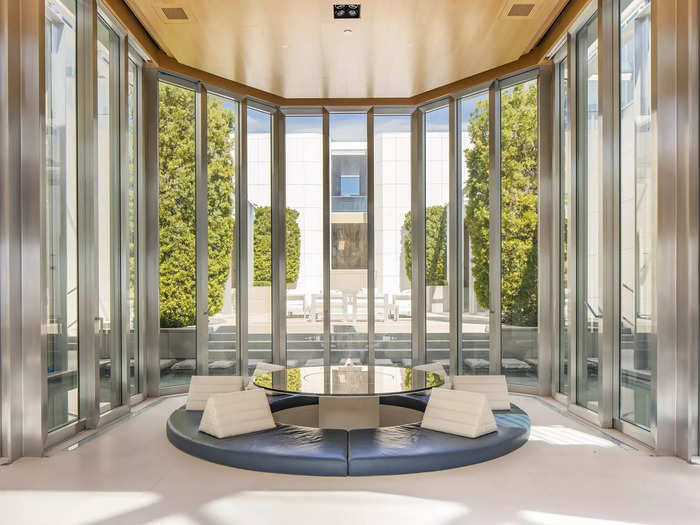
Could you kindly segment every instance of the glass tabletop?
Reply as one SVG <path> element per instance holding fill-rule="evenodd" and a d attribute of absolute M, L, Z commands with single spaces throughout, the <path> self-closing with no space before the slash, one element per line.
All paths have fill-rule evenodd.
<path fill-rule="evenodd" d="M 443 385 L 444 379 L 441 375 L 402 367 L 355 365 L 333 365 L 331 366 L 315 366 L 287 368 L 277 371 L 265 373 L 254 378 L 254 384 L 267 390 L 281 393 L 300 394 L 319 396 L 367 396 L 400 394 L 418 392 Z"/>

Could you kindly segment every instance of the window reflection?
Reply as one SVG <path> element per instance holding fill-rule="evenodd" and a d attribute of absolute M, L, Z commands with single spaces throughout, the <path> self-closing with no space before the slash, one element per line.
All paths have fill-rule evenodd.
<path fill-rule="evenodd" d="M 97 30 L 97 175 L 97 204 L 99 212 L 97 216 L 98 298 L 98 334 L 97 345 L 99 376 L 99 391 L 100 411 L 104 412 L 121 404 L 121 379 L 122 375 L 121 350 L 122 337 L 121 324 L 120 228 L 121 224 L 120 207 L 120 165 L 119 152 L 120 122 L 119 118 L 120 56 L 119 37 L 99 18 Z"/>
<path fill-rule="evenodd" d="M 599 334 L 602 324 L 602 308 L 600 274 L 602 243 L 602 179 L 599 167 L 598 74 L 597 66 L 598 56 L 597 15 L 595 16 L 577 33 L 577 137 L 577 200 L 577 289 L 577 403 L 593 411 L 598 411 Z"/>
<path fill-rule="evenodd" d="M 46 1 L 45 18 L 45 87 L 46 91 L 45 168 L 44 192 L 45 196 L 45 259 L 43 263 L 46 280 L 46 311 L 43 321 L 47 335 L 47 368 L 48 382 L 47 405 L 47 427 L 51 430 L 75 421 L 79 416 L 78 377 L 78 241 L 76 117 L 76 8 L 74 0 Z"/>
<path fill-rule="evenodd" d="M 649 0 L 623 0 L 620 5 L 620 157 L 623 161 L 620 165 L 620 345 L 620 418 L 645 428 L 650 428 L 652 412 L 651 397 L 651 364 L 656 351 L 655 325 L 656 261 L 655 247 L 656 237 L 656 177 L 653 154 L 653 138 L 651 132 L 651 8 Z"/>

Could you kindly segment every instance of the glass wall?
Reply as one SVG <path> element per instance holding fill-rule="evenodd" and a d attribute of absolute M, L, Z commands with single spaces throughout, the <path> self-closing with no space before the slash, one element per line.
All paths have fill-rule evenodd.
<path fill-rule="evenodd" d="M 365 113 L 342 114 L 337 113 L 329 115 L 330 137 L 330 228 L 331 232 L 330 267 L 331 364 L 345 363 L 349 358 L 356 363 L 367 364 L 368 339 L 367 322 L 368 281 L 367 274 L 368 247 L 367 222 L 367 117 Z"/>
<path fill-rule="evenodd" d="M 411 115 L 394 116 L 390 115 L 379 115 L 374 117 L 374 234 L 375 282 L 374 301 L 375 323 L 375 364 L 387 366 L 396 365 L 411 366 L 411 259 L 410 255 L 411 205 Z"/>
<path fill-rule="evenodd" d="M 569 329 L 570 325 L 569 308 L 571 293 L 569 288 L 568 253 L 569 228 L 570 222 L 571 166 L 571 153 L 569 122 L 568 71 L 568 61 L 565 57 L 557 66 L 557 87 L 559 91 L 558 126 L 558 145 L 560 204 L 559 215 L 560 219 L 559 230 L 559 272 L 560 278 L 559 295 L 559 392 L 568 394 L 569 388 L 569 366 L 570 352 Z"/>
<path fill-rule="evenodd" d="M 291 366 L 318 365 L 323 364 L 324 318 L 323 305 L 323 130 L 322 116 L 289 116 L 285 118 L 286 186 L 286 304 L 287 364 Z"/>
<path fill-rule="evenodd" d="M 593 16 L 578 33 L 576 37 L 577 63 L 577 175 L 577 289 L 577 380 L 577 404 L 594 411 L 598 410 L 599 331 L 602 320 L 601 276 L 602 254 L 602 177 L 600 170 L 598 103 L 598 49 L 597 16 Z"/>
<path fill-rule="evenodd" d="M 78 374 L 78 247 L 76 101 L 76 1 L 46 1 L 45 18 L 45 78 L 46 100 L 44 205 L 45 209 L 45 259 L 43 263 L 46 279 L 45 297 L 46 309 L 42 322 L 46 328 L 47 340 L 47 373 L 48 377 L 47 426 L 49 431 L 77 420 L 79 416 Z"/>
<path fill-rule="evenodd" d="M 426 342 L 426 362 L 439 362 L 449 371 L 449 334 L 450 324 L 448 274 L 447 276 L 448 236 L 449 173 L 449 107 L 445 106 L 425 113 L 425 230 Z"/>
<path fill-rule="evenodd" d="M 272 117 L 270 113 L 254 109 L 249 107 L 247 111 L 247 210 L 239 211 L 248 215 L 248 252 L 249 256 L 248 279 L 248 362 L 249 373 L 253 371 L 257 362 L 272 362 L 272 349 L 271 238 L 272 234 L 271 209 L 271 149 Z"/>
<path fill-rule="evenodd" d="M 128 67 L 127 116 L 127 161 L 128 165 L 127 178 L 127 208 L 126 212 L 127 222 L 126 226 L 128 246 L 124 248 L 128 250 L 127 286 L 128 316 L 126 320 L 127 337 L 126 341 L 129 363 L 129 391 L 132 396 L 140 391 L 139 381 L 140 375 L 139 357 L 138 288 L 139 281 L 138 272 L 138 200 L 139 152 L 139 113 L 138 109 L 140 93 L 139 84 L 140 69 L 133 60 L 129 60 Z"/>
<path fill-rule="evenodd" d="M 189 378 L 196 372 L 196 338 L 195 189 L 195 91 L 163 81 L 159 82 L 159 196 L 160 342 L 160 387 L 189 384 Z"/>
<path fill-rule="evenodd" d="M 237 343 L 236 260 L 235 244 L 237 164 L 238 118 L 238 102 L 209 92 L 207 99 L 207 211 L 208 237 L 208 374 L 213 375 L 234 375 L 238 373 Z"/>
<path fill-rule="evenodd" d="M 98 326 L 97 353 L 99 372 L 99 404 L 101 413 L 122 404 L 121 393 L 122 364 L 121 359 L 122 334 L 121 329 L 121 276 L 120 253 L 121 249 L 120 186 L 120 109 L 119 105 L 120 89 L 120 40 L 118 35 L 107 26 L 102 19 L 98 19 L 97 31 L 97 203 L 98 295 Z"/>
<path fill-rule="evenodd" d="M 650 0 L 621 0 L 620 5 L 620 245 L 620 376 L 619 408 L 621 419 L 649 430 L 652 416 L 651 389 L 651 367 L 656 351 L 656 244 L 657 232 L 656 219 L 657 185 L 653 154 L 654 148 L 651 126 L 651 10 Z"/>
<path fill-rule="evenodd" d="M 463 155 L 461 170 L 461 181 L 463 216 L 462 230 L 463 248 L 463 268 L 462 340 L 460 347 L 461 353 L 459 357 L 464 375 L 488 374 L 490 361 L 489 318 L 489 273 L 490 269 L 489 230 L 489 175 L 490 171 L 489 152 L 489 98 L 488 91 L 463 98 L 460 103 L 461 142 Z"/>
<path fill-rule="evenodd" d="M 537 79 L 501 89 L 501 197 L 501 329 L 502 355 L 501 368 L 510 383 L 537 385 L 538 361 L 537 329 L 538 323 L 538 147 Z"/>

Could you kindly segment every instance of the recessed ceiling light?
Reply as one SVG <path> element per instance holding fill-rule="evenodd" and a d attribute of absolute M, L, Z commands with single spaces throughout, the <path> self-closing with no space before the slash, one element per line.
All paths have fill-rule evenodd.
<path fill-rule="evenodd" d="M 360 4 L 333 4 L 333 15 L 335 19 L 360 19 L 360 12 L 361 8 Z"/>
<path fill-rule="evenodd" d="M 286 49 L 289 47 L 288 44 L 283 44 L 282 43 L 281 48 Z"/>
<path fill-rule="evenodd" d="M 344 28 L 344 33 L 347 34 L 351 34 L 352 32 L 352 30 L 348 28 L 346 28 L 345 30 Z"/>

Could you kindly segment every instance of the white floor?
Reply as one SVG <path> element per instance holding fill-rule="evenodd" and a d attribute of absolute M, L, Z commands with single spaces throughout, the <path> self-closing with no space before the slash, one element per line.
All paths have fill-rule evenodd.
<path fill-rule="evenodd" d="M 326 478 L 265 474 L 215 465 L 189 456 L 169 445 L 164 430 L 167 415 L 184 401 L 181 397 L 164 399 L 127 420 L 107 428 L 68 451 L 64 445 L 45 458 L 25 458 L 0 469 L 0 524 L 207 524 L 289 524 L 320 525 L 411 524 L 452 525 L 460 523 L 491 524 L 593 525 L 628 524 L 700 524 L 700 469 L 675 458 L 651 456 L 648 451 L 632 449 L 548 406 L 544 400 L 516 395 L 513 400 L 531 415 L 533 424 L 531 440 L 524 447 L 504 457 L 486 463 L 447 471 L 414 475 L 356 478 Z"/>

